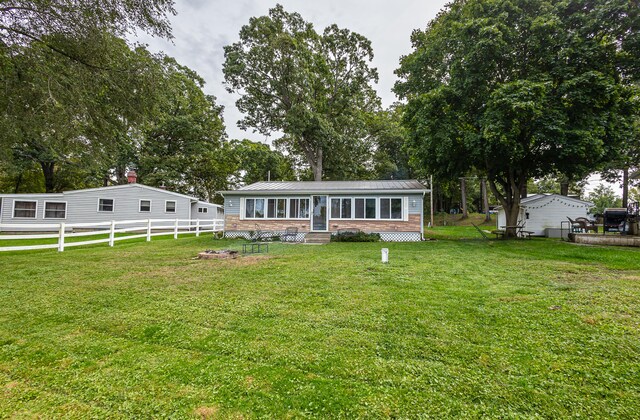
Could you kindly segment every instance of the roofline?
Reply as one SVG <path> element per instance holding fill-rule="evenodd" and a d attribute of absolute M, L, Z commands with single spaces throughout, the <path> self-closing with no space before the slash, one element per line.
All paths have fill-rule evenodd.
<path fill-rule="evenodd" d="M 130 184 L 125 184 L 102 187 L 89 188 L 77 190 L 67 191 L 63 192 L 63 194 L 73 194 L 90 191 L 95 191 L 105 189 L 118 189 L 132 187 L 139 187 L 150 190 L 190 199 L 196 201 L 202 201 L 198 199 L 198 198 L 160 188 L 153 187 L 138 183 L 128 183 Z"/>
<path fill-rule="evenodd" d="M 0 194 L 0 198 L 24 197 L 29 196 L 35 196 L 44 198 L 49 197 L 59 197 L 63 196 L 63 193 L 12 193 L 10 194 Z"/>
<path fill-rule="evenodd" d="M 224 195 L 267 195 L 271 196 L 305 194 L 321 195 L 342 194 L 382 194 L 424 194 L 431 191 L 428 189 L 356 189 L 334 190 L 318 190 L 309 189 L 305 190 L 242 190 L 222 191 L 218 192 L 224 197 Z"/>
<path fill-rule="evenodd" d="M 586 201 L 558 194 L 552 193 L 554 194 L 538 194 L 538 197 L 535 198 L 531 197 L 532 199 L 524 203 L 520 202 L 520 207 L 523 208 L 527 207 L 528 204 L 536 202 L 543 198 L 551 197 L 554 196 L 561 197 L 568 200 L 587 205 L 592 207 L 596 205 L 592 202 Z M 498 205 L 500 206 L 496 206 L 496 209 L 503 209 L 503 205 Z"/>

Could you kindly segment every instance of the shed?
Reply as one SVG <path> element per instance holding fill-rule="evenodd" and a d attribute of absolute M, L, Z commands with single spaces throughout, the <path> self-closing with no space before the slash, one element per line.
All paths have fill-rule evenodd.
<path fill-rule="evenodd" d="M 575 198 L 556 194 L 535 194 L 522 199 L 518 223 L 524 223 L 525 230 L 530 231 L 536 236 L 549 236 L 547 229 L 560 229 L 562 221 L 568 221 L 567 217 L 574 219 L 578 217 L 588 217 L 588 210 L 593 207 L 593 203 Z M 497 226 L 500 228 L 506 225 L 506 217 L 504 209 L 500 206 L 498 209 Z"/>

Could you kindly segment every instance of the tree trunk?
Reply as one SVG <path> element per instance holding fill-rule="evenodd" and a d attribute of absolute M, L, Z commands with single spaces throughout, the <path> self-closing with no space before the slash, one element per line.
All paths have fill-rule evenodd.
<path fill-rule="evenodd" d="M 622 207 L 626 208 L 628 206 L 629 186 L 629 168 L 624 168 L 623 170 L 622 185 Z"/>
<path fill-rule="evenodd" d="M 528 191 L 527 184 L 525 183 L 521 185 L 520 190 L 520 198 L 526 198 L 528 195 Z"/>
<path fill-rule="evenodd" d="M 517 237 L 517 230 L 516 228 L 520 211 L 520 197 L 521 187 L 523 183 L 526 183 L 527 177 L 523 175 L 518 177 L 514 174 L 510 174 L 508 179 L 500 181 L 500 184 L 503 188 L 504 192 L 502 195 L 498 190 L 496 183 L 496 179 L 489 178 L 489 185 L 493 194 L 500 202 L 505 212 L 506 222 L 505 228 L 506 238 L 513 238 Z"/>
<path fill-rule="evenodd" d="M 482 177 L 481 182 L 481 189 L 483 204 L 483 210 L 485 214 L 485 222 L 490 222 L 491 220 L 487 190 L 486 179 Z"/>
<path fill-rule="evenodd" d="M 468 217 L 467 203 L 466 196 L 466 182 L 464 178 L 460 178 L 461 182 L 461 195 L 462 215 L 462 219 L 467 219 Z"/>
<path fill-rule="evenodd" d="M 315 163 L 311 165 L 313 170 L 314 177 L 314 181 L 322 181 L 323 165 L 323 150 L 319 149 L 316 154 L 316 158 Z"/>
<path fill-rule="evenodd" d="M 23 175 L 23 173 L 22 172 L 17 175 L 14 185 L 14 194 L 18 194 L 19 193 L 19 189 L 22 183 Z"/>
<path fill-rule="evenodd" d="M 561 182 L 560 187 L 560 195 L 567 196 L 569 195 L 569 182 Z"/>
<path fill-rule="evenodd" d="M 45 184 L 45 192 L 50 193 L 55 192 L 54 172 L 55 166 L 55 162 L 40 162 L 41 167 L 43 172 Z"/>

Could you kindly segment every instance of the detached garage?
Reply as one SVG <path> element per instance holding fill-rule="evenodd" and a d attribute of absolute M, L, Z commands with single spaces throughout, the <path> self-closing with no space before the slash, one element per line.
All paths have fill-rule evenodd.
<path fill-rule="evenodd" d="M 533 235 L 540 236 L 547 236 L 546 229 L 560 229 L 562 221 L 568 221 L 567 217 L 574 219 L 578 217 L 589 217 L 588 210 L 593 207 L 593 203 L 566 196 L 555 194 L 538 194 L 527 197 L 521 200 L 521 204 L 520 213 L 518 219 L 518 224 L 524 223 L 524 230 L 534 232 Z M 498 229 L 506 225 L 506 216 L 502 207 L 499 207 L 497 222 Z"/>

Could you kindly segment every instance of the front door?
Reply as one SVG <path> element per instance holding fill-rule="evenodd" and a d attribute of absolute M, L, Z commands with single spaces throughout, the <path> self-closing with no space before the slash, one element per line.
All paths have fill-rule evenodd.
<path fill-rule="evenodd" d="M 327 209 L 328 197 L 326 196 L 312 196 L 312 201 L 313 205 L 312 210 L 312 231 L 328 231 L 328 213 Z"/>

